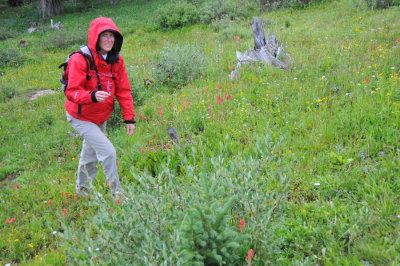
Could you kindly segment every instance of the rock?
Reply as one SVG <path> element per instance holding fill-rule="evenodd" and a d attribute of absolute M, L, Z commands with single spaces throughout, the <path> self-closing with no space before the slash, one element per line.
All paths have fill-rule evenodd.
<path fill-rule="evenodd" d="M 25 48 L 28 44 L 29 43 L 24 40 L 21 40 L 18 45 L 20 48 Z"/>
<path fill-rule="evenodd" d="M 31 28 L 28 28 L 28 33 L 32 33 L 37 31 L 37 28 L 33 27 L 29 27 Z"/>
<path fill-rule="evenodd" d="M 167 131 L 172 141 L 176 143 L 177 144 L 179 144 L 179 140 L 178 135 L 175 129 L 171 126 Z"/>

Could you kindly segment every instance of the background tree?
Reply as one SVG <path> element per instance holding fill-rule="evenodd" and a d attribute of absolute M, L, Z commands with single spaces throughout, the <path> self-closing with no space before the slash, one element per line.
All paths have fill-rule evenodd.
<path fill-rule="evenodd" d="M 52 17 L 52 16 L 60 14 L 63 10 L 63 4 L 62 0 L 39 0 L 40 5 L 41 15 L 43 19 L 47 17 Z"/>

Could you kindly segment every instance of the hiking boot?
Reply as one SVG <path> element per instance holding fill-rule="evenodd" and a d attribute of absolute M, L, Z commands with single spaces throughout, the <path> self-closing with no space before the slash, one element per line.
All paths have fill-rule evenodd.
<path fill-rule="evenodd" d="M 77 187 L 75 191 L 75 194 L 79 197 L 88 197 L 89 195 L 89 189 L 88 189 L 85 187 Z"/>

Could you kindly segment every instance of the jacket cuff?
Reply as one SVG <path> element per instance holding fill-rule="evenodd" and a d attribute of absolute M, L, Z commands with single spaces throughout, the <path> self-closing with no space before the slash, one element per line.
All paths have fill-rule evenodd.
<path fill-rule="evenodd" d="M 124 120 L 124 123 L 127 124 L 134 124 L 137 122 L 134 120 Z"/>
<path fill-rule="evenodd" d="M 97 91 L 92 91 L 91 94 L 91 98 L 92 102 L 96 103 L 97 102 L 98 102 L 95 96 L 95 95 Z"/>

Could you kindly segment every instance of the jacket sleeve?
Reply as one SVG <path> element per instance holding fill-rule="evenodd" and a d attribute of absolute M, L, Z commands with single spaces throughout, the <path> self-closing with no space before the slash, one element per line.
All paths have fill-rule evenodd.
<path fill-rule="evenodd" d="M 85 60 L 82 55 L 78 54 L 74 54 L 70 59 L 68 63 L 67 71 L 68 75 L 68 85 L 65 93 L 68 100 L 73 102 L 77 104 L 88 104 L 93 103 L 92 96 L 92 92 L 97 89 L 84 88 L 87 83 L 86 77 L 87 75 L 87 66 Z"/>
<path fill-rule="evenodd" d="M 116 97 L 122 110 L 122 115 L 126 123 L 135 121 L 135 118 L 133 102 L 129 80 L 126 70 L 123 58 L 120 56 L 118 72 L 116 76 L 115 84 L 116 88 Z"/>

